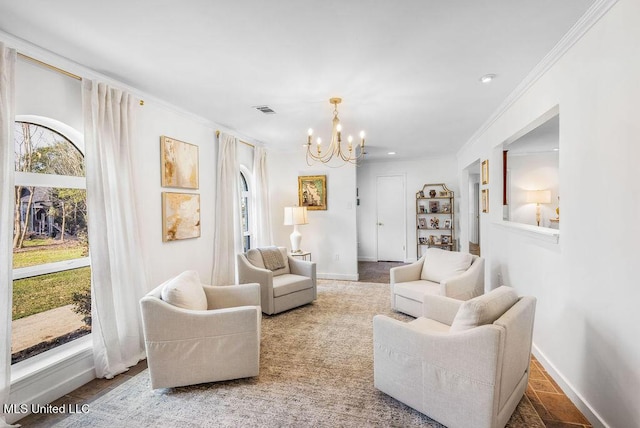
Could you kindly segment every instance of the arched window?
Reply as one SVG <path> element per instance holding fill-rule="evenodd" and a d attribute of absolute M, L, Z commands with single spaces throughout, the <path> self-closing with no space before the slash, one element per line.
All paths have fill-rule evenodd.
<path fill-rule="evenodd" d="M 242 231 L 242 239 L 244 252 L 248 251 L 251 247 L 250 215 L 250 189 L 245 171 L 241 171 L 240 176 L 240 189 L 241 193 L 240 202 L 241 211 Z"/>
<path fill-rule="evenodd" d="M 90 263 L 88 254 L 86 187 L 82 136 L 75 130 L 60 122 L 47 118 L 32 116 L 17 116 L 14 129 L 15 199 L 13 241 L 13 288 L 12 363 L 20 361 L 86 334 L 90 332 Z"/>

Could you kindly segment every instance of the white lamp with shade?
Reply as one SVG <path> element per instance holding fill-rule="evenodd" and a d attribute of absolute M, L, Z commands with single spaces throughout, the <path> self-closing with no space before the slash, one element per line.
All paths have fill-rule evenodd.
<path fill-rule="evenodd" d="M 527 192 L 527 199 L 526 199 L 528 203 L 536 203 L 536 221 L 538 226 L 540 226 L 541 216 L 541 211 L 540 204 L 543 203 L 547 203 L 547 204 L 551 202 L 551 194 L 550 190 L 535 190 Z"/>
<path fill-rule="evenodd" d="M 295 207 L 284 207 L 284 225 L 293 225 L 294 229 L 290 236 L 291 248 L 292 253 L 301 253 L 300 245 L 302 236 L 298 229 L 298 225 L 308 224 L 307 213 L 307 207 L 293 206 Z"/>

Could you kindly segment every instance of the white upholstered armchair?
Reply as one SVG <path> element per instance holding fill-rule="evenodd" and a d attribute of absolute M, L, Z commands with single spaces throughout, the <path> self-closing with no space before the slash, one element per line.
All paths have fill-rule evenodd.
<path fill-rule="evenodd" d="M 222 286 L 201 285 L 196 271 L 186 271 L 162 284 L 143 297 L 140 302 L 149 372 L 152 389 L 171 387 L 257 376 L 259 371 L 260 335 L 261 318 L 259 284 L 249 284 Z"/>
<path fill-rule="evenodd" d="M 527 386 L 536 300 L 532 296 L 518 297 L 511 287 L 503 286 L 467 302 L 436 295 L 426 295 L 424 301 L 424 316 L 406 323 L 379 314 L 373 319 L 374 343 L 374 385 L 381 391 L 451 428 L 503 428 L 521 399 Z"/>
<path fill-rule="evenodd" d="M 238 254 L 237 258 L 239 278 L 239 282 L 256 282 L 260 284 L 262 312 L 269 315 L 278 313 L 313 302 L 317 297 L 316 270 L 316 264 L 313 262 L 301 260 L 288 256 L 286 248 L 277 247 L 280 257 L 277 261 L 281 264 L 272 266 L 272 270 L 268 269 L 263 256 L 270 253 L 262 249 L 251 249 L 246 253 Z M 275 247 L 269 247 L 269 250 L 275 250 Z"/>
<path fill-rule="evenodd" d="M 428 248 L 425 253 L 418 261 L 408 265 L 391 268 L 390 273 L 391 304 L 393 309 L 419 318 L 422 314 L 422 304 L 426 294 L 441 295 L 461 300 L 467 300 L 484 293 L 484 258 L 466 253 L 449 251 L 436 248 Z"/>

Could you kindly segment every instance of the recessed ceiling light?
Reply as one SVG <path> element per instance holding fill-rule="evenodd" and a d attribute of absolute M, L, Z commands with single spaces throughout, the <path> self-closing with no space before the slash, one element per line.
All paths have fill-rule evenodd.
<path fill-rule="evenodd" d="M 553 151 L 559 151 L 559 148 L 553 148 Z"/>
<path fill-rule="evenodd" d="M 496 78 L 496 74 L 486 74 L 479 79 L 482 83 L 486 84 L 491 82 Z"/>
<path fill-rule="evenodd" d="M 394 155 L 397 153 L 393 151 L 391 151 L 386 154 L 390 155 Z"/>

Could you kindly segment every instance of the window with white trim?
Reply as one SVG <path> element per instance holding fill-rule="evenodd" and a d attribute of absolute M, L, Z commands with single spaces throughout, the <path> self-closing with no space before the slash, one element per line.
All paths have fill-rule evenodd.
<path fill-rule="evenodd" d="M 15 194 L 13 240 L 12 364 L 18 362 L 90 333 L 90 260 L 88 254 L 86 188 L 83 143 L 80 133 L 53 119 L 29 116 L 27 121 L 18 117 L 14 127 L 15 167 Z"/>

